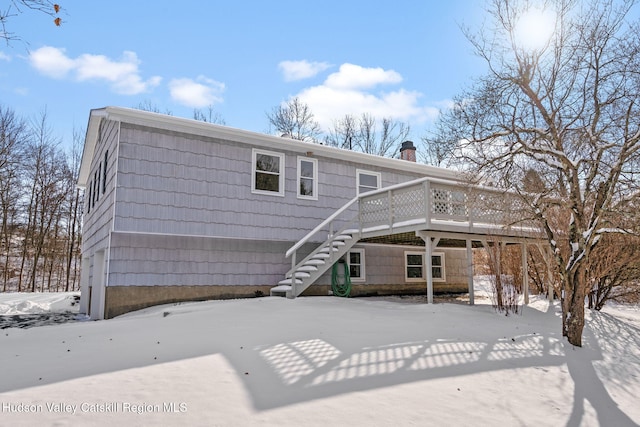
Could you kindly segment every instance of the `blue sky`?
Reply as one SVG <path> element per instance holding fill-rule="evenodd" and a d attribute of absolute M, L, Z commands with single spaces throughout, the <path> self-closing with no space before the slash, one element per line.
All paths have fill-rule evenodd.
<path fill-rule="evenodd" d="M 310 106 L 320 124 L 326 127 L 345 114 L 370 113 L 377 117 L 389 116 L 411 124 L 413 141 L 418 141 L 432 123 L 438 110 L 484 69 L 481 61 L 475 57 L 460 28 L 461 23 L 477 28 L 484 19 L 483 2 L 470 0 L 377 2 L 356 0 L 298 1 L 128 1 L 98 2 L 82 0 L 60 0 L 62 25 L 56 28 L 49 16 L 30 11 L 10 19 L 8 29 L 25 39 L 0 46 L 0 103 L 26 117 L 33 117 L 46 108 L 55 134 L 68 145 L 74 129 L 85 129 L 90 109 L 111 105 L 129 107 L 149 103 L 176 116 L 192 118 L 194 108 L 213 106 L 229 126 L 259 132 L 269 132 L 269 125 L 265 113 L 293 96 L 298 96 Z"/>

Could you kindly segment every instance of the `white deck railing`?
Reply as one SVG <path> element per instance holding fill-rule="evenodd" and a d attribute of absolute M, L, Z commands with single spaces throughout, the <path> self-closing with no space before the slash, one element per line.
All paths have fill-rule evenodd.
<path fill-rule="evenodd" d="M 286 258 L 292 257 L 292 272 L 296 267 L 297 251 L 308 242 L 328 239 L 324 243 L 330 243 L 335 236 L 347 232 L 357 240 L 364 238 L 414 230 L 428 230 L 482 234 L 517 236 L 533 236 L 537 231 L 535 225 L 526 219 L 525 206 L 515 194 L 496 188 L 471 185 L 433 178 L 423 178 L 358 195 L 312 230 L 286 252 Z M 319 239 L 315 238 L 318 234 L 323 236 Z"/>

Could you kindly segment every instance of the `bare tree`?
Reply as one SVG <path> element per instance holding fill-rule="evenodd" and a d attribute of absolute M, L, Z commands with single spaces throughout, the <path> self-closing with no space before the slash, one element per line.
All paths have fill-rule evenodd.
<path fill-rule="evenodd" d="M 59 213 L 67 190 L 64 185 L 64 177 L 67 173 L 65 156 L 58 147 L 58 141 L 53 137 L 52 132 L 47 120 L 47 114 L 44 110 L 33 124 L 32 136 L 27 148 L 26 168 L 25 181 L 29 190 L 26 201 L 24 234 L 18 286 L 18 291 L 22 290 L 22 284 L 26 274 L 28 278 L 28 286 L 31 291 L 36 291 L 38 272 L 44 278 L 50 248 L 49 244 L 53 245 L 58 236 L 51 233 L 60 217 Z"/>
<path fill-rule="evenodd" d="M 490 179 L 497 185 L 518 191 L 543 230 L 561 282 L 563 301 L 563 333 L 573 345 L 581 346 L 584 323 L 585 296 L 589 289 L 588 260 L 606 233 L 628 233 L 638 229 L 638 211 L 630 208 L 639 204 L 640 96 L 640 28 L 637 22 L 628 22 L 628 14 L 636 0 L 591 0 L 586 4 L 572 0 L 550 0 L 544 4 L 556 15 L 555 33 L 545 44 L 532 48 L 521 45 L 517 25 L 531 3 L 526 1 L 492 0 L 489 11 L 494 26 L 474 34 L 466 32 L 478 55 L 486 61 L 490 72 L 477 80 L 470 89 L 456 98 L 454 107 L 441 115 L 439 133 L 429 140 L 451 142 L 456 158 L 475 176 Z M 523 188 L 525 173 L 534 168 L 540 180 L 538 192 Z M 618 212 L 626 209 L 636 221 L 629 223 L 621 222 Z M 551 217 L 568 219 L 553 223 Z M 561 210 L 567 215 L 556 215 Z"/>
<path fill-rule="evenodd" d="M 358 118 L 352 115 L 346 115 L 341 119 L 335 122 L 326 139 L 327 145 L 335 146 L 343 148 L 361 151 L 365 153 L 387 157 L 391 157 L 397 153 L 399 145 L 407 138 L 410 131 L 410 126 L 403 122 L 397 121 L 388 117 L 383 117 L 379 126 L 375 117 L 372 114 L 364 113 Z"/>
<path fill-rule="evenodd" d="M 640 239 L 634 236 L 618 235 L 605 236 L 601 244 L 595 249 L 590 258 L 590 267 L 588 271 L 588 278 L 590 282 L 589 307 L 600 311 L 608 301 L 640 303 Z"/>
<path fill-rule="evenodd" d="M 205 122 L 223 125 L 227 125 L 220 113 L 215 111 L 212 104 L 210 104 L 204 109 L 194 109 L 193 114 L 193 119 Z"/>
<path fill-rule="evenodd" d="M 83 210 L 81 204 L 81 193 L 80 189 L 76 187 L 79 171 L 82 153 L 83 136 L 85 132 L 75 130 L 73 136 L 73 142 L 71 152 L 68 157 L 67 180 L 66 186 L 68 189 L 66 196 L 65 204 L 67 213 L 66 220 L 67 228 L 66 239 L 66 262 L 64 290 L 67 292 L 74 289 L 76 280 L 78 273 L 78 260 L 80 256 L 80 248 L 81 224 L 80 217 Z"/>
<path fill-rule="evenodd" d="M 325 138 L 325 144 L 331 146 L 351 150 L 358 144 L 359 120 L 354 115 L 348 114 L 342 118 L 335 121 L 333 126 L 330 130 L 328 135 Z"/>
<path fill-rule="evenodd" d="M 2 264 L 3 274 L 3 291 L 7 291 L 7 285 L 13 274 L 13 266 L 11 262 L 14 248 L 14 239 L 18 226 L 18 203 L 22 194 L 24 151 L 27 139 L 27 128 L 25 122 L 16 115 L 13 110 L 0 106 L 0 203 L 1 227 L 0 242 L 3 252 L 4 259 Z"/>
<path fill-rule="evenodd" d="M 74 290 L 79 270 L 79 244 L 81 237 L 81 194 L 76 186 L 81 153 L 82 134 L 74 131 L 74 146 L 68 155 L 62 151 L 48 124 L 46 110 L 30 125 L 10 109 L 0 106 L 0 245 L 2 256 L 0 264 L 1 291 L 46 290 Z"/>
<path fill-rule="evenodd" d="M 380 136 L 376 145 L 374 154 L 387 157 L 395 155 L 398 151 L 400 144 L 407 139 L 410 131 L 410 126 L 406 123 L 397 121 L 388 117 L 384 117 L 382 120 L 380 132 Z"/>
<path fill-rule="evenodd" d="M 426 136 L 422 138 L 423 143 L 420 151 L 421 155 L 421 160 L 425 163 L 433 166 L 442 167 L 448 166 L 452 156 L 455 143 L 450 140 L 441 140 L 437 138 L 433 138 L 432 136 Z M 435 134 L 440 135 L 446 135 L 447 131 L 446 129 L 440 129 L 442 131 L 433 133 Z M 442 123 L 436 124 L 442 126 Z"/>
<path fill-rule="evenodd" d="M 8 45 L 11 41 L 21 40 L 21 37 L 8 30 L 7 24 L 10 19 L 22 13 L 27 10 L 37 11 L 54 18 L 53 21 L 54 25 L 59 26 L 61 25 L 62 21 L 58 15 L 61 9 L 60 5 L 48 0 L 10 0 L 6 6 L 6 9 L 0 9 L 0 39 L 4 39 Z"/>
<path fill-rule="evenodd" d="M 273 108 L 272 112 L 266 114 L 270 124 L 280 135 L 292 138 L 300 141 L 315 142 L 320 134 L 321 130 L 319 124 L 314 120 L 314 116 L 309 106 L 297 97 L 294 97 L 284 104 Z"/>
<path fill-rule="evenodd" d="M 166 109 L 163 111 L 161 111 L 160 107 L 148 99 L 146 99 L 142 101 L 136 106 L 132 108 L 134 108 L 139 110 L 151 112 L 155 113 L 168 115 L 172 116 L 173 114 L 172 110 Z"/>

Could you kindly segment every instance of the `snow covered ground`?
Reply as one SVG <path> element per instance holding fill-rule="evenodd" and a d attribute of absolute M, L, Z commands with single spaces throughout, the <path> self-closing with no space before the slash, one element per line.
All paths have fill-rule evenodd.
<path fill-rule="evenodd" d="M 534 297 L 520 315 L 501 316 L 481 297 L 475 306 L 450 303 L 426 304 L 419 298 L 362 298 L 312 297 L 293 299 L 263 298 L 189 303 L 154 307 L 106 321 L 81 321 L 22 329 L 14 327 L 0 330 L 0 426 L 29 426 L 184 425 L 195 426 L 371 426 L 442 425 L 631 426 L 640 424 L 640 307 L 619 306 L 588 314 L 582 348 L 574 348 L 561 338 L 559 306 Z M 37 299 L 0 294 L 0 314 L 19 314 L 19 307 L 47 307 L 64 311 L 77 309 L 67 294 L 36 294 Z"/>
<path fill-rule="evenodd" d="M 13 293 L 0 293 L 0 315 L 21 315 L 51 313 L 71 312 L 78 313 L 80 292 L 40 293 L 21 293 L 15 292 Z"/>
<path fill-rule="evenodd" d="M 50 324 L 64 323 L 87 319 L 88 316 L 78 315 L 80 292 L 56 293 L 19 293 L 0 293 L 0 330 L 12 327 L 27 328 Z"/>

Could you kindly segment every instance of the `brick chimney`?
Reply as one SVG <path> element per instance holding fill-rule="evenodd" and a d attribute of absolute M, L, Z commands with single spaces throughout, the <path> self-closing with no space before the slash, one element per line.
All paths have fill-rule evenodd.
<path fill-rule="evenodd" d="M 400 159 L 412 162 L 416 162 L 416 149 L 414 146 L 412 141 L 406 141 L 402 143 L 400 150 Z"/>

